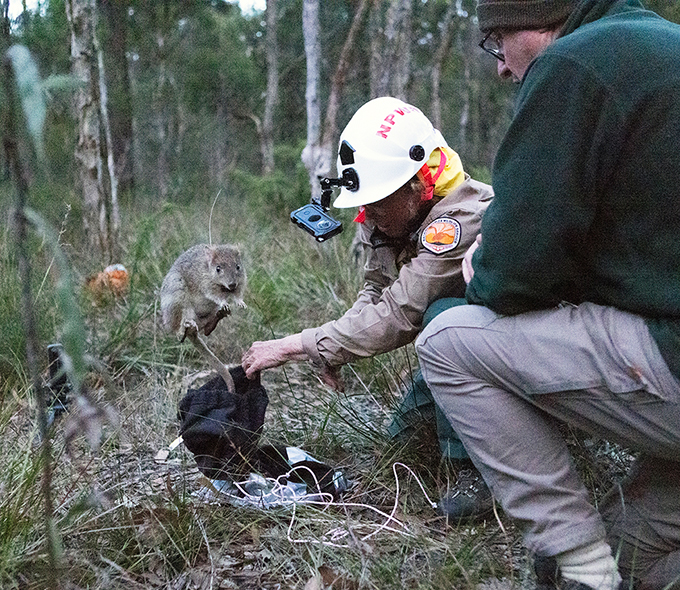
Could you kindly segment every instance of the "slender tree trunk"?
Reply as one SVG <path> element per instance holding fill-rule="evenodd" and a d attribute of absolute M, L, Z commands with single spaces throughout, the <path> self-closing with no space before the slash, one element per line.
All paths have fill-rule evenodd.
<path fill-rule="evenodd" d="M 449 5 L 441 23 L 441 37 L 439 45 L 434 56 L 431 74 L 431 82 L 432 92 L 430 113 L 432 122 L 435 128 L 441 129 L 441 105 L 440 88 L 441 72 L 444 60 L 448 53 L 451 43 L 454 30 L 453 23 L 454 17 L 462 11 L 462 0 L 457 0 Z"/>
<path fill-rule="evenodd" d="M 338 131 L 337 118 L 341 94 L 344 87 L 351 51 L 355 44 L 355 40 L 363 22 L 370 0 L 360 0 L 349 31 L 343 46 L 333 79 L 329 96 L 321 145 L 320 169 L 322 174 L 327 175 L 332 168 L 334 155 L 334 148 L 337 141 Z"/>
<path fill-rule="evenodd" d="M 109 191 L 110 201 L 103 209 L 103 217 L 100 221 L 100 226 L 108 237 L 110 255 L 113 260 L 119 255 L 117 251 L 120 226 L 120 217 L 118 201 L 118 181 L 114 158 L 114 153 L 111 129 L 108 114 L 108 95 L 105 72 L 103 53 L 100 48 L 97 35 L 95 30 L 94 35 L 94 47 L 97 53 L 98 73 L 101 123 L 103 127 L 106 144 L 107 164 L 109 183 Z"/>
<path fill-rule="evenodd" d="M 459 142 L 458 149 L 461 153 L 465 153 L 468 148 L 468 126 L 470 115 L 470 107 L 471 81 L 470 66 L 468 57 L 462 52 L 464 83 L 461 90 L 462 94 L 462 104 L 459 121 Z"/>
<path fill-rule="evenodd" d="M 5 49 L 9 46 L 10 42 L 10 23 L 9 14 L 10 0 L 2 0 L 2 17 L 1 30 L 3 46 L 3 49 Z M 4 56 L 4 50 L 3 53 Z"/>
<path fill-rule="evenodd" d="M 392 80 L 390 86 L 392 96 L 408 102 L 408 89 L 411 76 L 412 50 L 412 32 L 413 0 L 402 0 L 399 12 L 395 16 L 395 22 L 394 26 L 396 30 L 391 50 L 387 50 L 392 56 L 391 65 Z M 388 31 L 392 34 L 391 28 L 393 24 L 389 23 Z"/>
<path fill-rule="evenodd" d="M 78 120 L 79 136 L 75 154 L 84 206 L 83 220 L 86 234 L 90 247 L 100 251 L 106 258 L 110 247 L 109 236 L 100 221 L 106 218 L 105 207 L 106 202 L 102 180 L 103 168 L 101 160 L 100 131 L 100 108 L 97 90 L 97 78 L 93 73 L 95 66 L 94 44 L 95 14 L 94 0 L 66 0 L 65 6 L 71 32 L 71 67 L 74 77 L 82 83 L 75 94 L 74 106 Z"/>
<path fill-rule="evenodd" d="M 406 100 L 406 91 L 410 77 L 411 59 L 411 25 L 413 0 L 390 0 L 385 17 L 385 23 L 383 28 L 382 0 L 375 0 L 371 14 L 370 23 L 371 52 L 370 61 L 370 74 L 371 94 L 372 98 L 389 94 Z"/>
<path fill-rule="evenodd" d="M 157 87 L 154 94 L 156 128 L 158 135 L 157 177 L 158 188 L 162 199 L 166 200 L 169 192 L 170 176 L 170 158 L 169 153 L 171 142 L 170 107 L 168 101 L 169 97 L 166 89 L 170 84 L 168 79 L 169 75 L 165 55 L 165 36 L 157 30 L 156 39 L 158 54 L 158 78 Z"/>
<path fill-rule="evenodd" d="M 277 0 L 266 0 L 266 49 L 267 71 L 267 85 L 264 115 L 262 123 L 262 167 L 264 175 L 273 172 L 275 164 L 274 159 L 274 144 L 273 133 L 275 108 L 278 102 L 278 54 L 277 31 Z"/>
<path fill-rule="evenodd" d="M 9 47 L 11 42 L 10 31 L 10 21 L 9 14 L 10 0 L 2 0 L 2 20 L 0 24 L 1 28 L 0 49 L 1 54 L 4 58 L 5 53 Z M 3 179 L 9 179 L 10 175 L 10 162 L 9 155 L 10 149 L 9 140 L 3 133 Z"/>
<path fill-rule="evenodd" d="M 382 16 L 382 0 L 372 0 L 372 7 L 369 15 L 368 34 L 370 41 L 369 76 L 370 90 L 370 95 L 371 99 L 379 97 L 381 94 L 380 83 L 383 45 L 382 41 L 383 37 Z"/>
<path fill-rule="evenodd" d="M 107 63 L 107 80 L 111 98 L 109 112 L 114 161 L 119 190 L 124 191 L 132 189 L 134 185 L 133 148 L 132 94 L 127 56 L 127 17 L 128 3 L 117 0 L 98 0 L 107 23 L 109 35 L 105 42 Z"/>
<path fill-rule="evenodd" d="M 2 38 L 9 42 L 9 0 L 2 0 Z"/>
<path fill-rule="evenodd" d="M 318 91 L 320 75 L 320 55 L 321 49 L 319 39 L 319 0 L 303 0 L 303 8 L 302 21 L 307 68 L 306 89 L 307 133 L 307 142 L 301 156 L 303 162 L 308 171 L 313 199 L 320 199 L 320 188 L 318 180 L 320 155 L 320 139 L 321 135 L 320 110 Z"/>

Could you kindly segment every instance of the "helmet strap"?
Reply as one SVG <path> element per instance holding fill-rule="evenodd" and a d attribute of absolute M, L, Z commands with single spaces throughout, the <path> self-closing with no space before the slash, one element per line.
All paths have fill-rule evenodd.
<path fill-rule="evenodd" d="M 417 174 L 419 178 L 425 186 L 425 189 L 422 197 L 422 201 L 427 201 L 433 198 L 435 186 L 436 182 L 444 170 L 446 165 L 447 160 L 444 151 L 440 149 L 440 160 L 438 168 L 434 175 L 433 175 L 427 162 L 421 167 Z"/>

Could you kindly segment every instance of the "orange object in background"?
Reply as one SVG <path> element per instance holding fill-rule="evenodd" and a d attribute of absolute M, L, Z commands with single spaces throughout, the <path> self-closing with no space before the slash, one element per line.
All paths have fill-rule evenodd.
<path fill-rule="evenodd" d="M 96 303 L 103 303 L 110 294 L 116 297 L 122 297 L 127 293 L 129 286 L 129 275 L 123 264 L 114 264 L 106 267 L 103 271 L 91 276 L 86 279 L 86 287 L 94 299 Z"/>

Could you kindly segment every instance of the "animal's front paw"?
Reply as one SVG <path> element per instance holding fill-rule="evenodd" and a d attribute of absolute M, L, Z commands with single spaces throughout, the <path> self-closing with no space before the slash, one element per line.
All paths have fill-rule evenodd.
<path fill-rule="evenodd" d="M 230 315 L 231 315 L 231 310 L 228 304 L 224 304 L 218 309 L 217 314 L 218 318 L 221 319 Z"/>
<path fill-rule="evenodd" d="M 178 331 L 177 335 L 180 342 L 183 342 L 187 336 L 194 336 L 198 334 L 198 327 L 194 319 L 189 320 L 185 320 L 182 325 Z"/>
<path fill-rule="evenodd" d="M 235 300 L 235 301 L 239 308 L 244 309 L 248 308 L 247 307 L 246 303 L 242 300 L 240 299 Z"/>

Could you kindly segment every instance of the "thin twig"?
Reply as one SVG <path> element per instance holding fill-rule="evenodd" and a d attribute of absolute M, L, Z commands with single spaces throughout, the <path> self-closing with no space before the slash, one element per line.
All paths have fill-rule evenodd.
<path fill-rule="evenodd" d="M 221 192 L 221 188 L 217 194 L 212 204 L 209 217 L 209 224 L 208 228 L 209 236 L 209 244 L 212 245 L 212 235 L 211 231 L 212 221 L 213 212 L 217 199 L 218 199 Z"/>

